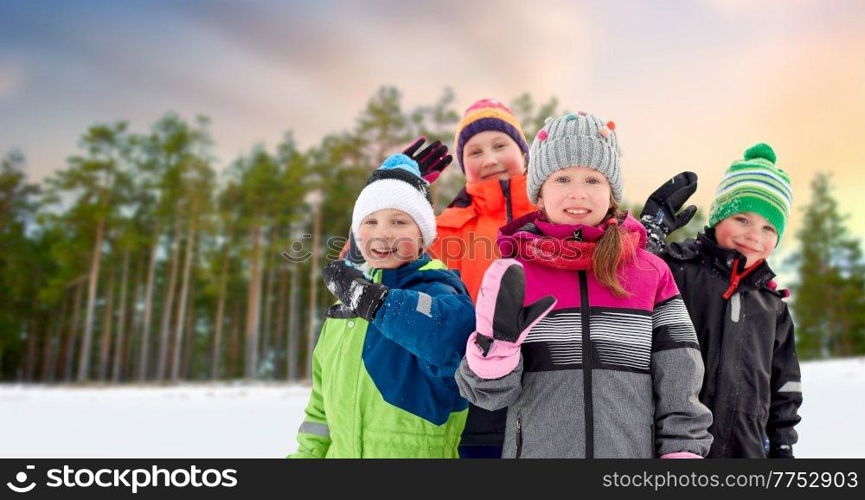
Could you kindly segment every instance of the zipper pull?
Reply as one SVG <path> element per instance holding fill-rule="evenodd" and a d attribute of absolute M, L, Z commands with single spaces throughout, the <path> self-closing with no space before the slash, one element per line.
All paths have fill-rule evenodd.
<path fill-rule="evenodd" d="M 738 272 L 739 263 L 740 259 L 736 258 L 733 263 L 731 278 L 731 284 L 722 296 L 726 299 L 729 299 L 735 291 L 740 281 L 758 268 L 763 261 L 762 259 L 754 263 L 751 267 L 747 268 L 741 273 Z"/>
<path fill-rule="evenodd" d="M 738 272 L 739 259 L 737 257 L 732 264 L 731 283 L 723 295 L 724 300 L 728 300 L 732 296 L 738 286 L 741 277 Z"/>
<path fill-rule="evenodd" d="M 513 219 L 513 212 L 511 200 L 510 185 L 510 179 L 500 179 L 499 181 L 504 199 L 505 203 L 506 220 L 509 224 Z"/>

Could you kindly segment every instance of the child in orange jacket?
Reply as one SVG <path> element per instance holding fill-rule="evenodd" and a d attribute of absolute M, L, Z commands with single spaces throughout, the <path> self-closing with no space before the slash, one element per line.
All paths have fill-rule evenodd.
<path fill-rule="evenodd" d="M 455 139 L 456 158 L 466 176 L 467 184 L 447 209 L 437 217 L 438 238 L 429 251 L 452 269 L 459 270 L 473 300 L 477 301 L 477 295 L 484 273 L 493 261 L 501 257 L 495 243 L 500 227 L 525 214 L 537 210 L 526 195 L 526 172 L 528 145 L 518 120 L 509 108 L 497 100 L 481 99 L 468 108 L 458 126 Z"/>
<path fill-rule="evenodd" d="M 500 228 L 513 220 L 538 209 L 528 200 L 526 170 L 528 158 L 528 145 L 518 119 L 508 107 L 495 99 L 480 99 L 467 109 L 457 129 L 455 139 L 455 156 L 466 177 L 466 185 L 447 209 L 436 218 L 438 237 L 429 250 L 430 254 L 444 262 L 450 268 L 458 271 L 475 303 L 483 276 L 493 261 L 502 257 L 495 242 Z M 488 411 L 470 404 L 468 417 L 459 449 L 462 458 L 501 458 L 507 410 Z"/>

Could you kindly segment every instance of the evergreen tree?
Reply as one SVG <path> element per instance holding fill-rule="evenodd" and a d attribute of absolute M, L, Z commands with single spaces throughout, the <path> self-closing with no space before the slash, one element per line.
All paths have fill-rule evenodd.
<path fill-rule="evenodd" d="M 21 374 L 19 368 L 23 366 L 26 335 L 33 333 L 36 326 L 34 315 L 38 282 L 33 282 L 34 274 L 48 272 L 40 266 L 46 264 L 36 252 L 38 244 L 27 237 L 27 230 L 35 214 L 36 206 L 36 197 L 39 193 L 39 187 L 27 183 L 23 169 L 25 161 L 20 151 L 12 150 L 0 162 L 0 374 L 4 379 Z"/>
<path fill-rule="evenodd" d="M 566 112 L 558 109 L 558 98 L 552 97 L 546 102 L 537 106 L 529 93 L 524 93 L 514 99 L 510 106 L 519 119 L 527 140 L 530 145 L 539 129 L 543 128 L 546 118 L 557 116 Z"/>
<path fill-rule="evenodd" d="M 102 262 L 106 244 L 106 235 L 114 227 L 116 218 L 129 196 L 131 183 L 128 168 L 129 149 L 130 145 L 126 121 L 112 124 L 98 124 L 90 127 L 80 140 L 80 146 L 84 151 L 84 155 L 78 155 L 68 158 L 69 168 L 59 172 L 48 180 L 51 190 L 51 200 L 61 204 L 68 199 L 72 200 L 68 220 L 78 227 L 82 234 L 86 234 L 91 248 L 88 258 L 88 280 L 83 333 L 78 354 L 77 381 L 89 381 L 94 333 L 96 326 L 96 311 Z"/>
<path fill-rule="evenodd" d="M 821 173 L 816 175 L 811 184 L 812 196 L 811 203 L 805 208 L 801 228 L 796 235 L 800 245 L 799 251 L 790 258 L 797 267 L 799 281 L 792 287 L 794 303 L 793 311 L 797 326 L 797 345 L 799 354 L 803 359 L 843 356 L 865 353 L 865 273 L 865 267 L 858 241 L 849 235 L 844 224 L 844 217 L 839 213 L 836 200 L 831 196 L 830 175 Z"/>

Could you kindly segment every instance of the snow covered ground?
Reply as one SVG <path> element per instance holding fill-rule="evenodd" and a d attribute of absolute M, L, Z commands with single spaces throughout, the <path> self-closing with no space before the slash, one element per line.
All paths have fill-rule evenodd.
<path fill-rule="evenodd" d="M 309 387 L 272 384 L 223 384 L 219 385 L 185 385 L 169 387 L 68 387 L 0 385 L 0 458 L 70 458 L 74 457 L 141 458 L 171 457 L 212 458 L 282 457 L 295 449 L 295 433 L 302 419 Z M 865 415 L 865 358 L 804 363 L 802 367 L 805 402 L 801 409 L 802 423 L 798 426 L 800 441 L 795 450 L 797 457 L 865 457 L 865 434 L 859 430 Z"/>

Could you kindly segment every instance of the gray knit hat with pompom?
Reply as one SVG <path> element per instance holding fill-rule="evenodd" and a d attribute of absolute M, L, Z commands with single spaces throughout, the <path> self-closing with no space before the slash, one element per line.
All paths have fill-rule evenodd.
<path fill-rule="evenodd" d="M 578 113 L 570 113 L 557 118 L 548 118 L 541 130 L 539 130 L 530 148 L 529 155 L 527 188 L 528 196 L 532 203 L 537 204 L 541 187 L 548 177 L 557 171 L 568 167 L 579 166 L 591 168 L 603 174 L 610 184 L 613 196 L 617 202 L 621 201 L 623 184 L 620 168 L 621 153 L 615 131 L 615 124 L 611 121 L 604 122 L 596 115 L 582 111 Z"/>

